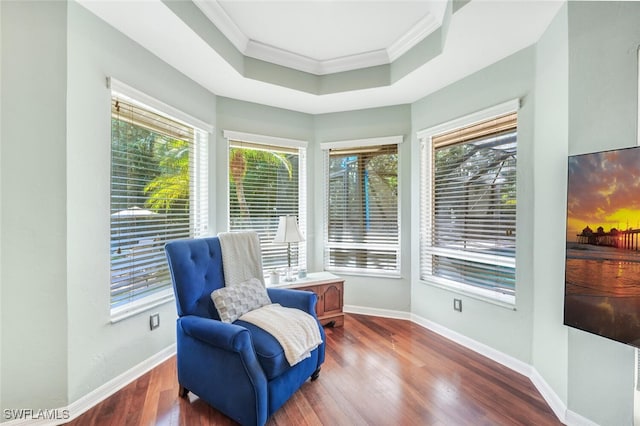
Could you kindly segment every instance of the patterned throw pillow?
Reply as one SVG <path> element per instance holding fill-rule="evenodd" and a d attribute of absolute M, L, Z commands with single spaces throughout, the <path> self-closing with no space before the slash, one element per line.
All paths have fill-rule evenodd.
<path fill-rule="evenodd" d="M 261 307 L 272 303 L 267 293 L 265 286 L 257 278 L 252 278 L 244 282 L 231 286 L 218 289 L 211 293 L 211 297 L 222 321 L 231 323 L 246 313 Z"/>

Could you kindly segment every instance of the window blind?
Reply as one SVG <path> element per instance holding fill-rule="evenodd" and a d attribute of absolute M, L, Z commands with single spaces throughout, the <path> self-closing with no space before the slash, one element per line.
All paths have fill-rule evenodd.
<path fill-rule="evenodd" d="M 398 177 L 397 173 L 398 157 L 398 144 L 373 146 L 337 148 L 329 149 L 325 157 L 326 182 L 325 247 L 325 268 L 329 270 L 359 272 L 399 273 Z"/>
<path fill-rule="evenodd" d="M 207 178 L 207 133 L 203 131 L 158 113 L 124 96 L 114 93 L 112 97 L 111 120 L 111 192 L 110 215 L 111 241 L 110 245 L 111 265 L 111 309 L 116 308 L 171 287 L 170 277 L 164 252 L 164 244 L 170 240 L 204 235 L 207 230 L 208 203 Z"/>
<path fill-rule="evenodd" d="M 435 277 L 504 294 L 515 295 L 516 211 L 517 121 L 517 113 L 509 113 L 465 127 L 430 137 L 430 141 L 423 141 L 422 189 L 421 278 Z"/>
<path fill-rule="evenodd" d="M 282 269 L 287 266 L 287 244 L 273 244 L 280 216 L 292 215 L 297 217 L 300 231 L 306 238 L 306 149 L 302 147 L 285 146 L 229 140 L 229 231 L 256 231 L 260 237 L 263 265 L 263 270 Z M 306 241 L 291 244 L 291 266 L 306 269 Z"/>

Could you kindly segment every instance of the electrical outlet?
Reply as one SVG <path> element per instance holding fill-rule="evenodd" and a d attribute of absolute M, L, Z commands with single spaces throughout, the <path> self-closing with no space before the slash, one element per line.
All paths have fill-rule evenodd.
<path fill-rule="evenodd" d="M 153 330 L 159 327 L 160 323 L 159 313 L 158 313 L 150 315 L 150 321 L 149 319 L 150 330 Z"/>
<path fill-rule="evenodd" d="M 455 311 L 462 312 L 462 300 L 460 299 L 455 299 L 454 297 L 453 303 L 453 307 Z"/>

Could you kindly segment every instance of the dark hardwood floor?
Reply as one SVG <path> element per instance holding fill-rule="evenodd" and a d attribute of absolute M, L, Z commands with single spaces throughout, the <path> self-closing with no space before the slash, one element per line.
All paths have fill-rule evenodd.
<path fill-rule="evenodd" d="M 528 378 L 408 321 L 346 314 L 344 328 L 326 329 L 327 341 L 326 359 L 319 379 L 314 382 L 307 381 L 280 410 L 269 419 L 268 425 L 550 425 L 561 424 Z M 175 361 L 173 357 L 69 423 L 74 426 L 99 425 L 236 425 L 231 420 L 190 393 L 188 399 L 179 398 Z"/>

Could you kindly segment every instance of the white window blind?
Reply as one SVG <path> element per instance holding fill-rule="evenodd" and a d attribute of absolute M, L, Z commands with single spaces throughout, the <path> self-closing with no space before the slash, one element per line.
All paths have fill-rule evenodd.
<path fill-rule="evenodd" d="M 400 272 L 398 181 L 398 144 L 348 146 L 340 148 L 339 143 L 326 150 L 325 159 L 325 187 L 326 203 L 324 227 L 325 231 L 325 249 L 324 262 L 326 270 L 360 273 L 378 273 L 396 275 Z"/>
<path fill-rule="evenodd" d="M 204 131 L 162 114 L 115 91 L 112 95 L 111 124 L 111 205 L 110 209 L 111 227 L 111 309 L 118 309 L 130 303 L 164 291 L 170 291 L 171 285 L 170 277 L 163 247 L 167 241 L 204 235 L 207 231 L 208 215 L 207 149 L 208 133 Z"/>
<path fill-rule="evenodd" d="M 306 239 L 306 150 L 304 142 L 296 143 L 283 139 L 283 143 L 278 145 L 278 139 L 227 132 L 226 135 L 231 137 L 246 136 L 242 139 L 255 139 L 251 141 L 229 139 L 229 231 L 256 231 L 260 238 L 264 271 L 284 269 L 287 265 L 287 244 L 273 244 L 280 216 L 291 215 L 297 217 L 300 232 Z M 306 240 L 298 243 L 291 243 L 291 266 L 306 269 Z"/>
<path fill-rule="evenodd" d="M 444 132 L 421 137 L 422 160 L 421 175 L 421 266 L 420 273 L 421 279 L 465 289 L 474 288 L 481 294 L 507 301 L 515 301 L 516 210 L 517 122 L 517 113 L 512 112 Z"/>

